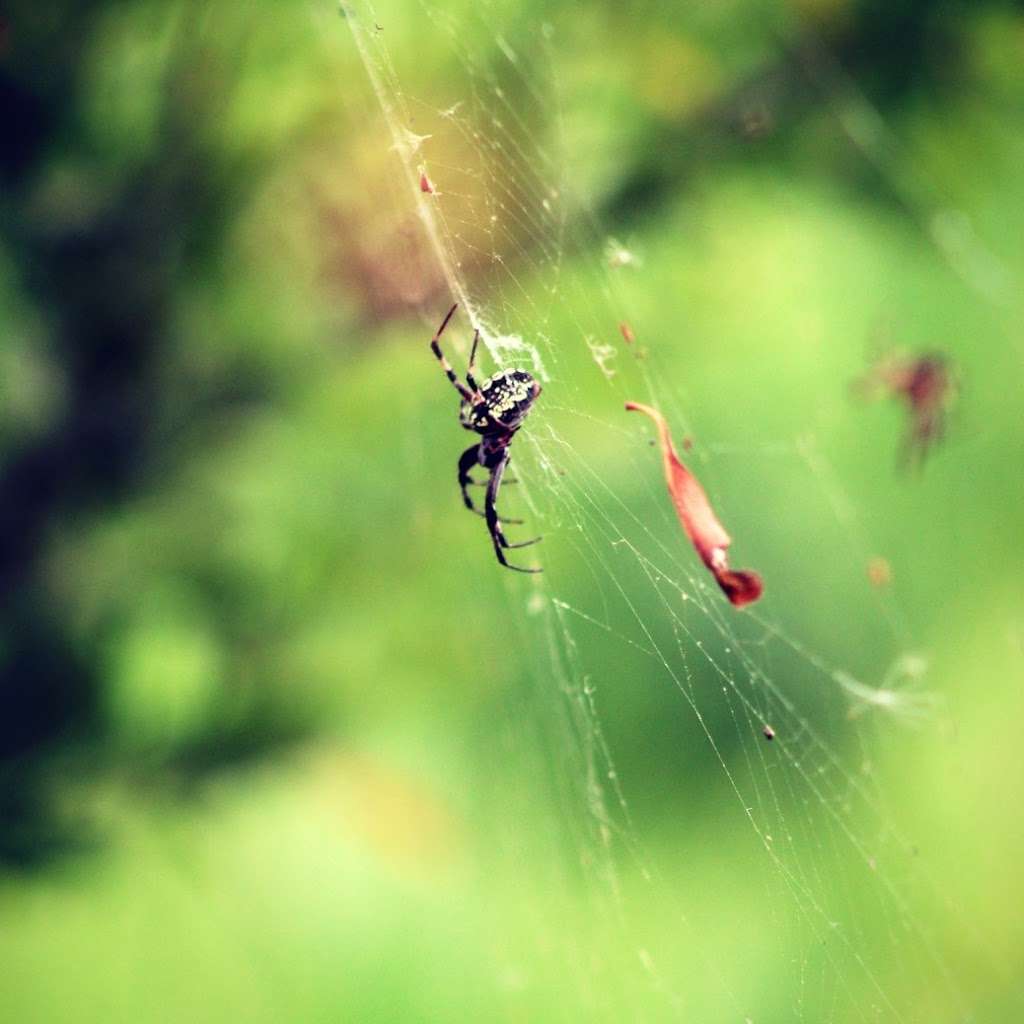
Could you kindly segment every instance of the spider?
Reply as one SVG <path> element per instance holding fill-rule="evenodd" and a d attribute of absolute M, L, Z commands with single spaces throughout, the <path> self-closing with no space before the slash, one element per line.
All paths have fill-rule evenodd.
<path fill-rule="evenodd" d="M 541 568 L 525 568 L 510 564 L 505 557 L 505 550 L 527 547 L 542 539 L 538 538 L 511 544 L 504 535 L 502 523 L 522 523 L 521 519 L 503 519 L 495 509 L 503 475 L 510 459 L 509 447 L 542 387 L 528 372 L 515 369 L 499 371 L 478 385 L 473 374 L 480 330 L 475 330 L 465 383 L 460 380 L 441 351 L 438 341 L 457 308 L 457 302 L 448 312 L 430 343 L 431 349 L 461 397 L 459 417 L 462 426 L 481 435 L 481 440 L 464 451 L 458 462 L 458 481 L 466 508 L 485 518 L 499 563 L 512 570 L 529 573 L 541 572 Z M 469 486 L 479 483 L 470 477 L 470 470 L 479 465 L 488 471 L 483 512 L 475 506 L 468 490 Z"/>

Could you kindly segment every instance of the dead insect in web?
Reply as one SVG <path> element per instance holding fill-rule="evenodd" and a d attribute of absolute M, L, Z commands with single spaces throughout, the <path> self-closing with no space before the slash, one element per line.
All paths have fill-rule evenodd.
<path fill-rule="evenodd" d="M 639 403 L 626 402 L 626 411 L 639 411 L 653 420 L 658 429 L 667 486 L 681 524 L 701 559 L 714 576 L 719 586 L 734 606 L 741 607 L 757 600 L 763 594 L 763 582 L 758 573 L 748 570 L 730 570 L 728 563 L 727 551 L 732 539 L 719 522 L 700 483 L 679 459 L 673 446 L 668 426 L 663 416 L 653 408 Z"/>
<path fill-rule="evenodd" d="M 767 741 L 772 741 L 776 735 L 775 731 L 771 725 L 765 724 L 762 730 L 762 734 Z"/>
<path fill-rule="evenodd" d="M 942 352 L 928 352 L 917 355 L 895 352 L 880 359 L 855 385 L 856 392 L 870 400 L 888 396 L 903 403 L 907 411 L 908 421 L 900 453 L 900 465 L 922 465 L 932 446 L 944 438 L 947 415 L 955 399 L 956 389 L 953 368 L 947 357 Z"/>
<path fill-rule="evenodd" d="M 448 312 L 430 343 L 431 350 L 461 398 L 459 418 L 463 427 L 480 435 L 480 440 L 464 451 L 458 462 L 458 481 L 466 508 L 485 518 L 498 562 L 507 568 L 526 573 L 540 573 L 541 568 L 524 568 L 510 564 L 504 555 L 507 550 L 521 548 L 534 544 L 542 538 L 512 543 L 505 538 L 503 523 L 517 523 L 521 521 L 501 517 L 495 510 L 503 475 L 510 460 L 509 446 L 541 391 L 541 385 L 525 370 L 512 369 L 499 371 L 478 384 L 474 376 L 475 359 L 479 340 L 479 330 L 475 331 L 464 383 L 460 380 L 442 352 L 439 339 L 457 308 L 457 303 Z M 469 472 L 478 465 L 488 472 L 483 511 L 477 509 L 467 489 L 475 483 Z"/>

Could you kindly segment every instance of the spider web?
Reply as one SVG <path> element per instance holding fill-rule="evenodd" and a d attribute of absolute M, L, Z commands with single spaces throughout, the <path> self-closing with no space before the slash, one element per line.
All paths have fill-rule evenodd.
<path fill-rule="evenodd" d="M 531 21 L 512 4 L 342 4 L 381 114 L 397 186 L 391 201 L 419 218 L 423 253 L 461 308 L 444 341 L 454 365 L 465 365 L 471 328 L 478 328 L 492 364 L 530 368 L 545 390 L 513 448 L 519 503 L 529 524 L 542 524 L 546 543 L 515 554 L 539 558 L 544 575 L 506 580 L 518 646 L 532 659 L 525 686 L 499 726 L 498 758 L 531 769 L 498 773 L 493 867 L 518 897 L 494 911 L 495 997 L 510 1018 L 554 1001 L 573 1020 L 922 1021 L 973 1019 L 946 936 L 956 930 L 985 958 L 998 959 L 925 862 L 891 798 L 883 761 L 918 726 L 947 731 L 951 725 L 927 678 L 911 625 L 890 593 L 875 589 L 854 632 L 868 644 L 836 642 L 837 655 L 821 654 L 823 638 L 800 639 L 772 595 L 790 588 L 799 601 L 824 604 L 843 620 L 841 575 L 811 569 L 825 550 L 859 568 L 869 564 L 875 546 L 828 453 L 843 426 L 823 401 L 811 427 L 779 440 L 751 440 L 745 423 L 709 439 L 691 408 L 703 408 L 642 328 L 657 297 L 658 259 L 599 229 L 586 208 L 605 188 L 604 172 L 584 157 L 587 133 L 559 79 L 565 25 Z M 687 456 L 735 538 L 732 562 L 765 573 L 767 597 L 741 614 L 729 606 L 696 559 L 672 514 L 647 423 L 620 411 L 630 398 L 663 410 L 677 438 L 696 437 Z M 896 188 L 913 196 L 937 251 L 985 301 L 1000 302 L 1008 286 L 1006 269 L 912 180 Z M 631 759 L 631 774 L 619 772 L 616 715 L 641 687 L 669 687 L 677 713 L 676 746 Z M 896 165 L 886 124 L 826 60 L 818 68 L 834 86 L 836 126 L 882 171 Z M 780 468 L 799 484 L 785 536 L 757 544 L 772 514 L 750 497 Z M 659 780 L 684 773 L 701 780 L 707 801 L 659 807 Z M 652 821 L 675 812 L 691 816 L 691 839 L 683 849 L 660 847 Z M 446 308 L 432 295 L 422 303 L 426 338 Z M 518 821 L 537 822 L 537 805 L 547 805 L 546 830 L 524 830 Z M 712 850 L 701 841 L 704 824 L 726 845 Z M 541 792 L 515 779 L 545 780 Z"/>

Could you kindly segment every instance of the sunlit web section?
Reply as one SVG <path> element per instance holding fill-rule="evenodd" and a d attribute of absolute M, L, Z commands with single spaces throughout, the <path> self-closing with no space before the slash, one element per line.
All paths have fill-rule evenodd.
<path fill-rule="evenodd" d="M 387 47 L 387 15 L 369 5 L 343 6 L 391 131 L 394 146 L 427 235 L 452 290 L 498 362 L 527 359 L 541 380 L 550 377 L 539 346 L 551 319 L 551 297 L 557 295 L 564 251 L 565 202 L 559 174 L 557 126 L 542 73 L 549 65 L 542 53 L 550 26 L 540 26 L 540 46 L 520 55 L 503 36 L 492 37 L 482 21 L 487 5 L 467 8 L 458 16 L 441 7 L 421 7 L 415 21 L 416 50 L 439 71 L 438 81 L 459 83 L 444 93 L 427 88 L 418 94 L 399 81 Z M 547 284 L 539 295 L 534 281 L 541 276 Z M 457 77 L 442 72 L 455 62 Z M 407 17 L 390 23 L 410 25 Z"/>
<path fill-rule="evenodd" d="M 558 27 L 519 16 L 513 5 L 378 5 L 346 2 L 342 7 L 393 139 L 394 168 L 422 222 L 424 237 L 465 317 L 452 326 L 449 345 L 464 356 L 471 326 L 479 327 L 492 361 L 527 366 L 548 385 L 515 449 L 521 495 L 550 538 L 536 589 L 513 590 L 536 681 L 538 722 L 522 727 L 545 735 L 562 827 L 572 836 L 574 865 L 587 871 L 598 914 L 613 936 L 607 945 L 580 935 L 561 954 L 586 976 L 583 988 L 613 983 L 650 1008 L 639 1019 L 659 1019 L 695 1006 L 721 1009 L 723 1019 L 759 1021 L 758 972 L 772 971 L 785 1001 L 772 1018 L 805 1021 L 928 1020 L 930 1011 L 908 1000 L 928 990 L 939 1007 L 964 1003 L 934 935 L 938 920 L 956 912 L 930 879 L 887 801 L 873 763 L 870 728 L 933 720 L 939 714 L 906 626 L 886 595 L 877 596 L 874 630 L 892 668 L 873 679 L 858 666 L 841 665 L 798 639 L 773 611 L 770 571 L 765 602 L 740 615 L 728 605 L 681 535 L 644 429 L 621 414 L 624 399 L 638 399 L 660 408 L 682 436 L 690 431 L 685 393 L 660 370 L 657 346 L 621 326 L 638 320 L 622 275 L 644 272 L 634 247 L 597 229 L 567 178 L 559 97 Z M 758 521 L 736 500 L 723 469 L 752 474 L 768 456 L 800 479 L 846 549 L 866 568 L 873 553 L 852 503 L 812 435 L 728 449 L 704 438 L 689 455 L 741 550 Z M 678 710 L 679 745 L 632 779 L 620 777 L 604 707 L 632 685 L 670 687 Z M 653 849 L 641 822 L 659 813 L 651 798 L 664 774 L 686 771 L 704 778 L 715 808 L 694 810 L 693 841 L 684 849 Z M 686 874 L 680 863 L 708 861 L 701 843 L 701 814 L 728 815 L 735 826 L 718 875 Z M 732 892 L 742 892 L 749 928 L 728 933 L 720 918 L 737 912 Z M 567 942 L 542 913 L 532 919 L 546 949 Z M 694 892 L 687 879 L 718 878 L 721 906 Z M 759 934 L 787 953 L 783 963 L 765 961 Z M 616 651 L 615 665 L 593 654 L 595 636 Z M 510 826 L 500 841 L 514 849 L 530 840 Z M 433 328 L 443 309 L 427 309 L 423 322 Z M 725 934 L 750 936 L 741 948 Z"/>

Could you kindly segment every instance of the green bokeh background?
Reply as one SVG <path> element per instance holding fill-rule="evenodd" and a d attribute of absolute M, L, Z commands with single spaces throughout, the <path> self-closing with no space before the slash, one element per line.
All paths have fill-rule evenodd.
<path fill-rule="evenodd" d="M 291 2 L 212 5 L 123 1 L 8 5 L 0 15 L 0 91 L 7 111 L 0 197 L 0 468 L 3 496 L 0 632 L 0 1016 L 17 1022 L 609 1020 L 1009 1022 L 1024 1009 L 1020 726 L 1024 677 L 1023 559 L 1024 10 L 1013 2 L 727 1 L 711 4 L 382 3 L 376 11 Z M 388 65 L 422 121 L 508 70 L 504 46 L 523 56 L 522 146 L 508 170 L 514 195 L 534 148 L 552 143 L 569 221 L 557 299 L 539 232 L 521 232 L 500 273 L 470 265 L 462 279 L 503 330 L 530 333 L 542 308 L 552 378 L 515 449 L 526 495 L 506 498 L 545 533 L 540 580 L 504 574 L 456 494 L 453 463 L 465 444 L 452 394 L 424 345 L 450 299 L 428 245 L 413 229 L 415 203 L 347 20 Z M 761 620 L 734 614 L 704 582 L 668 508 L 647 426 L 620 415 L 622 398 L 653 397 L 695 442 L 692 459 L 735 539 L 735 562 L 765 575 Z M 946 439 L 919 473 L 896 471 L 903 410 L 855 401 L 849 387 L 881 348 L 943 349 L 958 366 L 959 394 Z M 763 622 L 872 686 L 902 654 L 924 653 L 936 708 L 920 723 L 875 708 L 856 717 L 832 676 L 766 635 Z M 762 696 L 779 736 L 769 747 L 717 672 L 744 675 L 736 642 L 797 710 Z M 705 610 L 680 612 L 614 540 L 673 552 L 661 565 Z M 579 335 L 587 302 L 607 311 L 618 376 L 607 382 Z M 609 281 L 649 355 L 639 362 L 617 341 Z M 749 824 L 744 801 L 753 792 L 781 846 L 777 861 Z M 425 150 L 443 201 L 445 172 L 480 153 Z M 642 257 L 637 267 L 607 267 L 610 236 Z M 894 578 L 881 592 L 866 580 L 871 556 L 887 558 Z M 671 665 L 638 652 L 644 622 Z M 464 117 L 486 134 L 488 105 L 468 103 Z M 467 352 L 464 319 L 448 343 L 457 361 Z M 824 739 L 835 766 L 809 742 L 802 721 Z"/>

